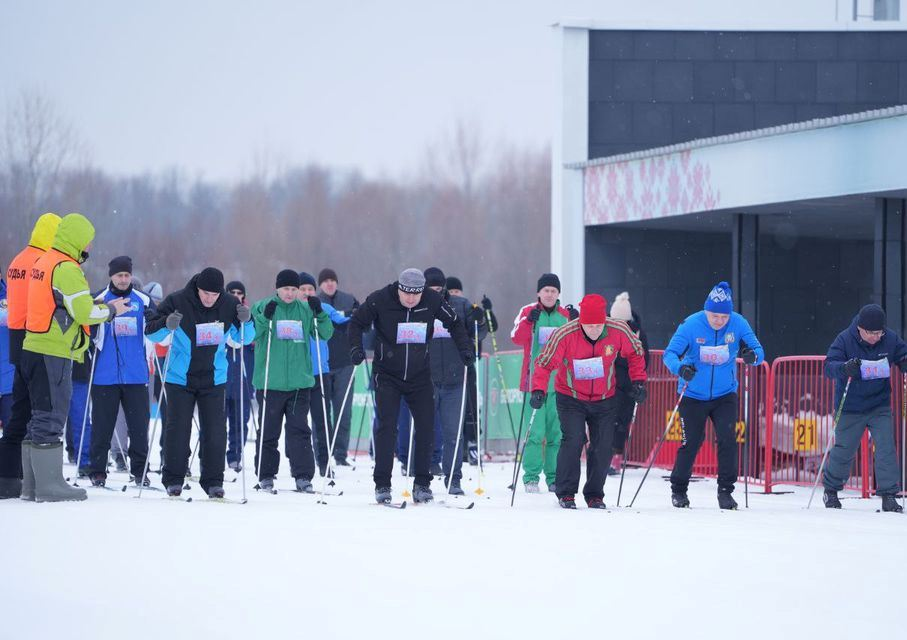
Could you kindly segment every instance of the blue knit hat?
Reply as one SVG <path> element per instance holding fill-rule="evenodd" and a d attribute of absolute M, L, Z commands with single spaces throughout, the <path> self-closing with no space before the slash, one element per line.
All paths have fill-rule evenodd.
<path fill-rule="evenodd" d="M 731 314 L 733 310 L 733 303 L 732 294 L 730 286 L 727 282 L 723 281 L 713 287 L 707 297 L 704 305 L 704 309 L 710 312 L 724 314 Z"/>

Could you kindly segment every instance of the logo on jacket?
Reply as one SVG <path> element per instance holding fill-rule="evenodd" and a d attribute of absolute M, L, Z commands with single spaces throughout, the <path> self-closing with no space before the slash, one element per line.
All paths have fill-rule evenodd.
<path fill-rule="evenodd" d="M 725 337 L 725 342 L 728 344 L 735 342 L 735 336 L 733 332 L 728 332 Z"/>
<path fill-rule="evenodd" d="M 699 344 L 706 344 L 706 339 L 701 337 L 700 338 L 696 338 L 696 343 Z"/>
<path fill-rule="evenodd" d="M 608 356 L 612 356 L 614 353 L 614 346 L 612 345 L 606 345 L 604 351 L 604 355 Z"/>

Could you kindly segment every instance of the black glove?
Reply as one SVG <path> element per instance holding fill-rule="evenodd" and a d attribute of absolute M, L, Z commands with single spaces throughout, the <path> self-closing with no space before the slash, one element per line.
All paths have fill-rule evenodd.
<path fill-rule="evenodd" d="M 545 402 L 546 397 L 546 393 L 541 390 L 537 390 L 532 392 L 529 403 L 532 408 L 537 410 L 541 408 Z"/>
<path fill-rule="evenodd" d="M 529 313 L 527 317 L 528 321 L 532 324 L 535 324 L 538 320 L 541 314 L 541 308 L 536 305 Z"/>
<path fill-rule="evenodd" d="M 628 395 L 632 400 L 638 404 L 642 404 L 646 400 L 647 396 L 647 392 L 645 386 L 643 382 L 634 382 L 630 391 Z"/>
<path fill-rule="evenodd" d="M 250 308 L 245 306 L 242 304 L 237 304 L 236 309 L 237 317 L 240 323 L 243 324 L 249 322 L 251 318 L 251 312 Z"/>
<path fill-rule="evenodd" d="M 353 365 L 358 365 L 362 363 L 365 359 L 365 353 L 361 348 L 357 347 L 352 347 L 350 353 L 351 360 Z"/>
<path fill-rule="evenodd" d="M 897 363 L 897 365 L 903 373 L 907 373 L 907 359 L 906 359 Z"/>
<path fill-rule="evenodd" d="M 752 349 L 748 347 L 744 347 L 739 351 L 738 355 L 743 361 L 746 365 L 751 365 L 755 364 L 757 357 L 756 352 Z"/>
<path fill-rule="evenodd" d="M 171 331 L 175 331 L 180 325 L 181 320 L 183 316 L 179 311 L 174 311 L 168 315 L 166 321 L 166 325 L 167 329 Z"/>
<path fill-rule="evenodd" d="M 857 358 L 853 358 L 844 363 L 843 370 L 846 376 L 856 379 L 862 379 L 861 374 L 861 360 Z"/>
<path fill-rule="evenodd" d="M 492 303 L 490 299 L 485 295 L 484 294 L 481 303 L 482 309 L 490 311 L 492 308 Z"/>
<path fill-rule="evenodd" d="M 266 319 L 271 320 L 278 305 L 277 300 L 272 300 L 264 307 L 263 314 Z"/>
<path fill-rule="evenodd" d="M 316 296 L 308 296 L 307 301 L 313 314 L 317 315 L 321 313 L 323 309 L 321 300 Z"/>
<path fill-rule="evenodd" d="M 569 318 L 571 321 L 579 318 L 579 312 L 572 304 L 565 306 L 569 314 Z"/>
<path fill-rule="evenodd" d="M 461 359 L 465 366 L 472 366 L 475 360 L 475 354 L 471 351 L 461 351 L 460 353 Z"/>
<path fill-rule="evenodd" d="M 689 382 L 693 379 L 697 371 L 694 365 L 689 364 L 685 364 L 680 367 L 678 374 L 684 381 Z"/>
<path fill-rule="evenodd" d="M 477 305 L 473 305 L 468 312 L 467 319 L 471 327 L 475 323 L 482 324 L 485 318 L 485 314 L 483 308 Z"/>

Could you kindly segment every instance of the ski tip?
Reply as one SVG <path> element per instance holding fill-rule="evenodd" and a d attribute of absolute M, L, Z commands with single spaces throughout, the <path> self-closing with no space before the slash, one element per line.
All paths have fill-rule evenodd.
<path fill-rule="evenodd" d="M 338 497 L 343 495 L 343 493 L 345 492 L 341 491 L 337 494 L 338 496 Z"/>
<path fill-rule="evenodd" d="M 474 502 L 470 502 L 469 505 L 464 508 L 464 509 L 469 510 L 467 509 L 472 509 L 475 505 L 475 503 Z"/>
<path fill-rule="evenodd" d="M 408 503 L 405 501 L 404 500 L 401 504 L 400 509 L 404 509 L 406 508 Z"/>
<path fill-rule="evenodd" d="M 245 498 L 244 498 L 240 500 L 240 504 L 247 504 L 248 500 Z"/>
<path fill-rule="evenodd" d="M 193 501 L 192 497 L 188 497 L 185 501 L 188 503 Z"/>
<path fill-rule="evenodd" d="M 127 486 L 125 485 L 121 488 L 121 492 L 126 492 Z"/>

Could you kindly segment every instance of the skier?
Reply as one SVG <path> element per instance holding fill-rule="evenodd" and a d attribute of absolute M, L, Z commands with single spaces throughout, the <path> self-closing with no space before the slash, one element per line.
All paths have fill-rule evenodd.
<path fill-rule="evenodd" d="M 466 333 L 453 310 L 440 294 L 425 287 L 425 276 L 417 269 L 409 268 L 402 272 L 397 281 L 372 293 L 354 314 L 349 327 L 351 358 L 354 365 L 361 363 L 365 357 L 361 335 L 374 324 L 376 329 L 376 345 L 374 367 L 375 394 L 378 425 L 374 435 L 375 461 L 374 479 L 376 502 L 383 504 L 391 502 L 391 477 L 394 457 L 393 453 L 401 395 L 405 397 L 414 419 L 414 454 L 413 465 L 415 472 L 413 499 L 417 504 L 432 501 L 430 463 L 433 436 L 434 408 L 430 363 L 426 343 L 432 339 L 435 319 L 440 320 L 444 328 L 450 332 L 465 366 L 472 365 L 474 358 Z"/>
<path fill-rule="evenodd" d="M 8 424 L 11 413 L 13 380 L 15 375 L 15 368 L 9 359 L 9 340 L 8 317 L 7 288 L 5 279 L 0 276 L 0 432 Z"/>
<path fill-rule="evenodd" d="M 841 503 L 837 494 L 847 481 L 856 452 L 865 429 L 869 428 L 874 446 L 876 493 L 882 497 L 882 511 L 902 513 L 903 508 L 895 499 L 900 490 L 900 473 L 894 438 L 890 400 L 890 382 L 891 364 L 896 364 L 903 370 L 907 370 L 907 345 L 895 332 L 886 326 L 886 314 L 879 305 L 869 304 L 862 308 L 849 327 L 838 335 L 828 351 L 825 363 L 825 374 L 836 381 L 835 405 L 840 405 L 848 379 L 850 384 L 834 435 L 834 446 L 830 452 L 824 472 L 824 491 L 823 500 L 826 507 L 840 509 Z"/>
<path fill-rule="evenodd" d="M 614 475 L 618 474 L 623 465 L 624 449 L 628 436 L 635 405 L 630 396 L 632 389 L 632 383 L 629 374 L 627 360 L 619 356 L 615 364 L 617 386 L 615 396 L 617 400 L 617 410 L 615 416 L 613 455 L 610 464 L 609 474 Z M 614 320 L 624 321 L 638 338 L 642 346 L 644 355 L 646 371 L 649 365 L 649 349 L 647 337 L 640 324 L 640 317 L 631 306 L 628 292 L 623 292 L 617 296 L 612 304 L 609 317 Z"/>
<path fill-rule="evenodd" d="M 286 424 L 285 445 L 297 491 L 313 493 L 314 458 L 311 443 L 312 433 L 307 420 L 310 402 L 310 391 L 315 383 L 309 339 L 315 335 L 314 317 L 318 319 L 318 334 L 326 341 L 333 334 L 333 327 L 317 296 L 310 296 L 305 303 L 298 299 L 300 276 L 295 270 L 286 269 L 277 274 L 275 295 L 257 302 L 251 308 L 255 324 L 256 358 L 254 385 L 257 390 L 258 405 L 262 407 L 260 431 L 256 453 L 256 467 L 260 469 L 259 482 L 263 490 L 272 491 L 279 464 L 278 442 L 284 420 Z"/>
<path fill-rule="evenodd" d="M 335 425 L 337 432 L 333 455 L 337 466 L 349 466 L 347 459 L 349 444 L 352 407 L 348 406 L 340 413 L 344 395 L 354 369 L 349 356 L 349 342 L 347 334 L 347 323 L 349 318 L 359 305 L 358 300 L 351 294 L 338 289 L 338 278 L 334 269 L 324 268 L 319 272 L 318 279 L 319 291 L 318 296 L 322 301 L 332 306 L 344 321 L 334 323 L 334 333 L 328 344 L 330 357 L 329 365 L 331 373 L 326 393 L 330 401 L 332 416 L 340 416 L 340 423 Z"/>
<path fill-rule="evenodd" d="M 588 507 L 604 509 L 604 486 L 611 454 L 615 415 L 618 408 L 614 370 L 616 359 L 620 356 L 627 360 L 632 385 L 630 395 L 632 401 L 642 403 L 646 397 L 645 383 L 646 377 L 642 344 L 624 322 L 606 319 L 606 300 L 598 294 L 587 294 L 580 303 L 579 318 L 567 323 L 552 334 L 536 361 L 531 383 L 533 389 L 530 404 L 534 410 L 540 410 L 544 405 L 551 374 L 555 372 L 556 406 L 563 436 L 557 462 L 557 498 L 561 508 L 575 509 L 575 494 L 579 486 L 581 453 L 587 441 L 586 428 L 588 424 L 587 469 L 583 495 Z"/>
<path fill-rule="evenodd" d="M 755 366 L 764 360 L 764 350 L 746 319 L 733 310 L 732 292 L 727 282 L 720 282 L 711 289 L 704 303 L 704 309 L 687 317 L 674 334 L 665 350 L 663 362 L 672 373 L 679 376 L 677 392 L 685 392 L 679 406 L 682 428 L 682 441 L 671 476 L 672 505 L 679 508 L 689 507 L 687 490 L 695 459 L 704 439 L 706 419 L 711 418 L 718 444 L 718 502 L 721 509 L 737 509 L 737 504 L 731 495 L 738 475 L 738 451 L 736 433 L 738 409 L 736 358 L 740 357 L 746 365 Z"/>
<path fill-rule="evenodd" d="M 560 282 L 557 274 L 545 273 L 537 281 L 537 301 L 521 308 L 515 319 L 511 338 L 513 342 L 523 348 L 524 354 L 521 375 L 520 390 L 529 394 L 533 370 L 531 364 L 536 358 L 554 330 L 579 316 L 575 309 L 559 306 Z M 558 453 L 561 441 L 561 430 L 556 409 L 554 390 L 554 376 L 551 376 L 547 395 L 547 403 L 537 411 L 535 422 L 524 447 L 522 462 L 524 473 L 523 481 L 526 493 L 539 493 L 540 472 L 544 471 L 549 492 L 556 492 L 556 476 Z"/>
<path fill-rule="evenodd" d="M 254 332 L 250 310 L 224 291 L 224 279 L 221 271 L 212 267 L 207 267 L 190 279 L 185 288 L 167 296 L 146 321 L 145 332 L 151 342 L 159 343 L 172 336 L 169 359 L 162 373 L 165 377 L 164 391 L 168 407 L 165 431 L 162 482 L 170 496 L 180 496 L 190 453 L 189 446 L 193 413 L 197 406 L 200 425 L 200 485 L 210 498 L 224 498 L 223 481 L 226 446 L 225 387 L 227 377 L 226 337 L 240 341 L 242 324 L 244 344 L 252 343 Z"/>
<path fill-rule="evenodd" d="M 106 303 L 118 298 L 129 301 L 130 310 L 114 319 L 113 323 L 99 327 L 95 340 L 95 369 L 90 391 L 92 408 L 91 455 L 89 478 L 93 486 L 105 486 L 108 454 L 120 407 L 123 411 L 128 432 L 128 460 L 135 483 L 149 485 L 144 473 L 148 451 L 148 426 L 150 415 L 148 388 L 149 371 L 146 356 L 144 329 L 146 311 L 153 314 L 154 306 L 149 296 L 132 285 L 133 262 L 128 256 L 120 256 L 111 260 L 108 266 L 110 282 L 107 288 L 96 298 L 96 302 Z"/>
<path fill-rule="evenodd" d="M 26 327 L 28 287 L 33 264 L 51 247 L 61 218 L 53 213 L 44 213 L 36 222 L 28 244 L 10 263 L 7 273 L 7 321 L 9 332 L 9 361 L 15 368 L 12 391 L 11 413 L 8 421 L 4 421 L 2 438 L 0 438 L 0 499 L 19 498 L 21 493 L 23 472 L 22 457 L 22 444 L 31 415 L 30 401 L 26 384 L 19 364 Z"/>
<path fill-rule="evenodd" d="M 24 475 L 22 497 L 40 502 L 83 500 L 87 498 L 85 490 L 69 486 L 62 477 L 63 445 L 61 441 L 69 408 L 72 391 L 71 375 L 73 362 L 81 362 L 90 342 L 88 326 L 109 322 L 129 310 L 129 301 L 118 297 L 105 304 L 96 304 L 91 295 L 81 265 L 88 257 L 87 250 L 94 237 L 95 231 L 91 223 L 80 214 L 70 213 L 60 222 L 52 247 L 34 263 L 29 284 L 26 332 L 20 363 L 23 376 L 28 386 L 32 412 L 23 446 L 22 464 Z"/>
<path fill-rule="evenodd" d="M 243 349 L 237 340 L 227 339 L 228 379 L 225 393 L 228 424 L 228 438 L 227 461 L 229 468 L 238 473 L 241 469 L 241 449 L 247 438 L 249 417 L 251 412 L 251 379 L 254 373 L 254 348 Z M 241 281 L 232 281 L 226 284 L 226 291 L 237 298 L 241 304 L 246 305 L 246 289 Z M 239 415 L 241 398 L 243 415 Z M 244 362 L 239 358 L 242 353 Z"/>

